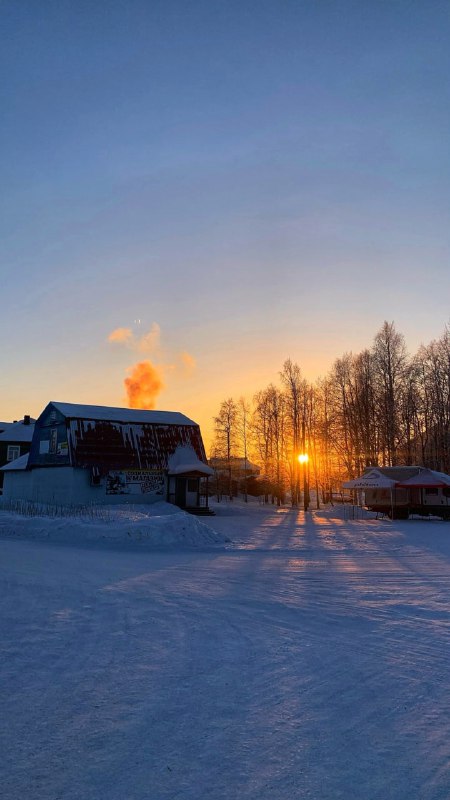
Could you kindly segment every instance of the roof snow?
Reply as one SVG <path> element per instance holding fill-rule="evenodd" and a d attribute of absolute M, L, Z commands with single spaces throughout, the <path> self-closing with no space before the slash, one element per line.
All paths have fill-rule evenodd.
<path fill-rule="evenodd" d="M 0 441 L 17 443 L 24 442 L 31 442 L 34 430 L 34 423 L 24 424 L 22 420 L 18 422 L 8 424 L 7 428 L 0 434 Z"/>
<path fill-rule="evenodd" d="M 214 470 L 199 460 L 193 448 L 189 445 L 180 445 L 169 458 L 168 463 L 168 469 L 169 475 L 181 475 L 181 474 L 198 472 L 202 474 L 210 476 L 214 475 Z"/>
<path fill-rule="evenodd" d="M 88 405 L 58 402 L 52 401 L 51 405 L 56 409 L 64 416 L 69 419 L 85 419 L 125 423 L 139 423 L 171 425 L 187 425 L 194 426 L 198 424 L 179 412 L 146 410 L 138 409 L 121 408 L 105 406 Z"/>
<path fill-rule="evenodd" d="M 356 489 L 367 489 L 390 488 L 395 487 L 396 481 L 385 476 L 378 469 L 374 469 L 355 479 L 343 482 L 342 486 L 345 488 Z"/>
<path fill-rule="evenodd" d="M 0 468 L 1 471 L 12 471 L 23 470 L 27 469 L 29 453 L 25 453 L 25 454 L 1 467 Z"/>

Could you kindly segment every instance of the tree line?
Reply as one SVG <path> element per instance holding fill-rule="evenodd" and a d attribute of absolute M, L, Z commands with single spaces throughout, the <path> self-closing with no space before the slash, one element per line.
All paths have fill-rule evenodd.
<path fill-rule="evenodd" d="M 368 466 L 422 465 L 443 472 L 450 473 L 450 327 L 446 326 L 440 338 L 420 347 L 415 355 L 409 356 L 403 335 L 396 330 L 394 323 L 385 321 L 373 340 L 372 347 L 355 354 L 346 353 L 335 361 L 328 374 L 312 383 L 305 379 L 298 364 L 288 358 L 283 364 L 278 381 L 256 392 L 250 400 L 229 398 L 223 401 L 214 420 L 215 432 L 211 453 L 212 464 L 221 464 L 222 483 L 226 484 L 226 493 L 232 496 L 238 470 L 241 491 L 247 494 L 251 463 L 257 464 L 260 470 L 259 485 L 264 487 L 264 494 L 280 504 L 288 491 L 293 505 L 298 505 L 302 497 L 306 507 L 309 502 L 310 485 L 315 489 L 315 498 L 328 500 L 344 480 L 355 478 Z M 301 465 L 298 458 L 303 453 L 307 458 Z"/>

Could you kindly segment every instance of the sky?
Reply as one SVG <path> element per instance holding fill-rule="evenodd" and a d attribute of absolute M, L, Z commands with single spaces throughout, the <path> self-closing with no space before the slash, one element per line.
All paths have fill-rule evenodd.
<path fill-rule="evenodd" d="M 156 408 L 181 411 L 200 423 L 208 441 L 213 417 L 224 398 L 248 396 L 276 379 L 286 357 L 296 361 L 310 380 L 326 373 L 337 356 L 369 346 L 384 320 L 394 321 L 411 351 L 441 335 L 450 318 L 449 258 L 450 244 L 450 1 L 351 0 L 197 0 L 57 0 L 0 2 L 0 270 L 2 306 L 0 348 L 0 419 L 15 419 L 28 412 L 36 417 L 50 400 L 124 406 L 138 365 L 149 361 L 159 383 Z"/>

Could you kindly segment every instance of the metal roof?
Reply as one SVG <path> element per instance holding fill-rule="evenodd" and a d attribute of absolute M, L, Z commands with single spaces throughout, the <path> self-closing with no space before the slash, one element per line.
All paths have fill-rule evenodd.
<path fill-rule="evenodd" d="M 424 469 L 412 477 L 406 480 L 400 481 L 398 485 L 405 488 L 413 487 L 420 488 L 437 488 L 450 486 L 450 476 L 445 474 L 428 469 Z"/>
<path fill-rule="evenodd" d="M 395 485 L 402 488 L 420 488 L 450 486 L 450 476 L 424 467 L 414 466 L 397 466 L 391 467 L 367 468 L 362 476 L 354 480 L 343 482 L 344 488 L 382 488 Z"/>
<path fill-rule="evenodd" d="M 27 453 L 10 462 L 7 462 L 4 466 L 0 467 L 0 471 L 6 472 L 9 471 L 13 471 L 26 470 L 28 465 L 29 453 Z"/>
<path fill-rule="evenodd" d="M 422 468 L 418 466 L 396 466 L 392 467 L 380 467 L 368 468 L 371 472 L 374 468 L 380 473 L 386 477 L 397 482 L 406 480 L 419 473 Z"/>
<path fill-rule="evenodd" d="M 0 442 L 16 443 L 27 442 L 31 442 L 34 430 L 34 423 L 26 424 L 22 422 L 10 423 L 6 429 L 0 434 Z"/>
<path fill-rule="evenodd" d="M 347 481 L 342 484 L 344 488 L 357 489 L 372 489 L 391 488 L 395 486 L 396 482 L 393 478 L 389 478 L 385 475 L 381 474 L 381 470 L 373 469 L 369 471 L 366 471 L 363 475 L 356 479 Z"/>
<path fill-rule="evenodd" d="M 62 415 L 69 419 L 80 419 L 125 423 L 170 425 L 197 425 L 195 422 L 179 412 L 135 409 L 105 406 L 79 404 L 51 401 L 51 405 L 55 407 Z"/>

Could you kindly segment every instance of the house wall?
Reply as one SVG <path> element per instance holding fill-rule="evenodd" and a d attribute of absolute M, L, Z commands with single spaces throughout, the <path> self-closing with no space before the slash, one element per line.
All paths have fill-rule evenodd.
<path fill-rule="evenodd" d="M 177 500 L 180 500 L 180 507 L 198 507 L 199 491 L 199 480 L 197 477 L 191 478 L 184 476 L 171 476 L 168 478 L 169 484 L 169 492 L 167 498 L 169 502 L 177 504 Z"/>
<path fill-rule="evenodd" d="M 450 507 L 450 493 L 449 489 L 436 488 L 432 489 L 426 489 L 412 486 L 410 489 L 402 488 L 394 488 L 392 498 L 394 507 L 434 509 L 445 508 Z M 383 507 L 389 507 L 391 503 L 390 489 L 379 489 L 377 490 L 365 490 L 365 504 L 371 508 L 375 509 Z"/>
<path fill-rule="evenodd" d="M 450 497 L 446 496 L 449 493 L 441 488 L 437 488 L 435 489 L 423 489 L 422 492 L 423 500 L 423 504 L 427 506 L 446 506 L 450 505 Z"/>
<path fill-rule="evenodd" d="M 12 441 L 8 442 L 0 441 L 0 466 L 6 465 L 8 462 L 7 456 L 8 452 L 8 448 L 10 445 L 19 448 L 19 452 L 17 457 L 21 456 L 30 451 L 31 442 L 16 442 Z M 4 481 L 4 475 L 6 474 L 0 471 L 0 489 L 2 488 Z"/>
<path fill-rule="evenodd" d="M 91 469 L 64 467 L 36 468 L 32 470 L 19 470 L 5 473 L 3 496 L 5 502 L 25 501 L 48 505 L 77 506 L 104 504 L 144 503 L 153 503 L 166 499 L 166 479 L 162 474 L 158 481 L 149 481 L 145 484 L 124 480 L 121 487 L 115 483 L 116 489 L 112 488 L 113 480 L 103 477 L 95 487 L 91 482 Z M 132 473 L 128 477 L 137 479 L 143 476 Z"/>
<path fill-rule="evenodd" d="M 70 458 L 68 442 L 68 433 L 66 420 L 62 414 L 51 406 L 43 412 L 36 424 L 34 434 L 31 446 L 29 464 L 39 466 L 48 466 L 52 465 L 64 467 L 66 465 L 70 464 Z"/>
<path fill-rule="evenodd" d="M 19 470 L 4 473 L 3 497 L 5 502 L 24 501 L 54 505 L 72 505 L 73 488 L 76 483 L 76 479 L 66 468 L 56 468 L 51 470 L 42 469 L 34 470 Z"/>
<path fill-rule="evenodd" d="M 198 479 L 188 479 L 186 486 L 186 505 L 189 507 L 195 507 L 198 503 L 198 499 L 199 483 Z M 189 490 L 192 483 L 193 491 Z"/>
<path fill-rule="evenodd" d="M 391 494 L 391 489 L 364 489 L 365 504 L 370 506 L 385 505 L 391 505 L 392 502 L 396 506 L 407 506 L 409 499 L 407 490 L 403 489 L 394 488 Z"/>

